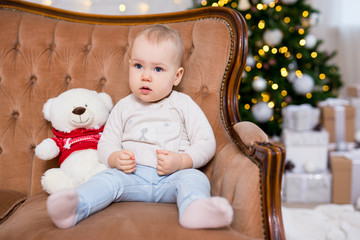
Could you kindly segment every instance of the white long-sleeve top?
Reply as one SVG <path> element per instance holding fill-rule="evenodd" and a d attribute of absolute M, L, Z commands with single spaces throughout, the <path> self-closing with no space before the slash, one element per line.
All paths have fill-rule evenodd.
<path fill-rule="evenodd" d="M 193 159 L 193 168 L 198 168 L 203 166 L 214 156 L 216 145 L 214 134 L 210 125 L 205 115 L 197 104 L 187 95 L 173 90 L 170 96 L 156 103 L 144 103 L 132 94 L 120 100 L 115 106 L 110 114 L 98 145 L 98 152 L 100 161 L 107 165 L 109 156 L 114 152 L 126 149 L 132 151 L 135 155 L 135 160 L 136 164 L 150 166 L 156 168 L 157 164 L 157 157 L 156 150 L 167 150 L 179 153 L 187 153 Z"/>

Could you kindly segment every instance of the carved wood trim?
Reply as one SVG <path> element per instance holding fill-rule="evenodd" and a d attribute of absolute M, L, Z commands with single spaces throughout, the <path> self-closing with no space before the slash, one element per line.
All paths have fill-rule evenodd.
<path fill-rule="evenodd" d="M 258 143 L 251 147 L 245 145 L 238 136 L 233 128 L 235 124 L 241 121 L 238 108 L 238 91 L 241 81 L 241 76 L 246 64 L 247 48 L 247 30 L 245 20 L 239 12 L 228 8 L 216 7 L 201 8 L 182 12 L 161 14 L 129 16 L 113 16 L 93 14 L 86 14 L 73 12 L 21 1 L 6 1 L 2 0 L 0 3 L 1 8 L 23 11 L 58 19 L 74 22 L 94 24 L 121 25 L 132 25 L 179 22 L 196 20 L 210 17 L 224 19 L 227 23 L 233 38 L 231 57 L 225 73 L 221 89 L 221 113 L 225 128 L 233 140 L 254 163 L 259 167 L 260 175 L 260 181 L 262 200 L 261 199 L 264 225 L 264 235 L 267 239 L 276 240 L 285 238 L 281 212 L 281 185 L 282 175 L 284 168 L 285 150 L 283 146 L 279 146 L 266 143 Z"/>

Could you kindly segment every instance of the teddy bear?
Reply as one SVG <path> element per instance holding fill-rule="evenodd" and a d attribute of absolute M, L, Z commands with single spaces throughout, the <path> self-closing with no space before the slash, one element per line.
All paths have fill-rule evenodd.
<path fill-rule="evenodd" d="M 106 121 L 113 106 L 112 98 L 104 92 L 100 93 L 86 89 L 80 88 L 75 89 L 67 90 L 56 97 L 48 99 L 43 107 L 43 114 L 45 119 L 52 124 L 54 137 L 44 139 L 35 149 L 35 155 L 42 160 L 50 160 L 57 157 L 60 167 L 47 170 L 42 177 L 41 182 L 43 189 L 50 194 L 66 189 L 77 187 L 85 182 L 97 173 L 108 168 L 105 164 L 100 163 L 97 154 L 97 145 L 104 127 Z"/>

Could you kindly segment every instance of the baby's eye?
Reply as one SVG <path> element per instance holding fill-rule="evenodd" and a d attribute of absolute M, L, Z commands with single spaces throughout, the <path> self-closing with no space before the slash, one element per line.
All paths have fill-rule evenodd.
<path fill-rule="evenodd" d="M 164 70 L 160 67 L 156 67 L 154 70 L 157 72 L 162 72 Z"/>
<path fill-rule="evenodd" d="M 142 65 L 140 64 L 135 64 L 135 68 L 140 69 L 142 68 Z"/>

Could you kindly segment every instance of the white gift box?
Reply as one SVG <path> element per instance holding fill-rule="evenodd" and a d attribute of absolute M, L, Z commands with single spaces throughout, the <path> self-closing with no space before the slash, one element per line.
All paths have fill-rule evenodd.
<path fill-rule="evenodd" d="M 331 196 L 332 176 L 330 172 L 327 170 L 321 173 L 312 174 L 304 173 L 293 173 L 289 172 L 285 173 L 284 177 L 283 192 L 283 200 L 287 202 L 312 203 L 327 203 L 331 202 Z"/>
<path fill-rule="evenodd" d="M 359 131 L 360 129 L 360 97 L 356 98 L 351 98 L 350 100 L 351 104 L 355 109 L 355 131 Z"/>
<path fill-rule="evenodd" d="M 327 169 L 328 163 L 329 134 L 324 128 L 320 131 L 303 131 L 301 132 L 288 129 L 283 129 L 282 134 L 282 140 L 286 150 L 286 160 L 293 162 L 295 166 L 292 172 L 298 173 L 307 171 L 306 166 L 313 166 L 310 168 L 315 168 L 314 171 L 323 171 Z"/>
<path fill-rule="evenodd" d="M 282 109 L 283 123 L 283 128 L 286 128 L 299 131 L 304 131 L 311 130 L 319 123 L 320 113 L 320 109 L 312 107 L 310 104 L 302 104 L 300 105 L 289 105 L 285 107 Z"/>

